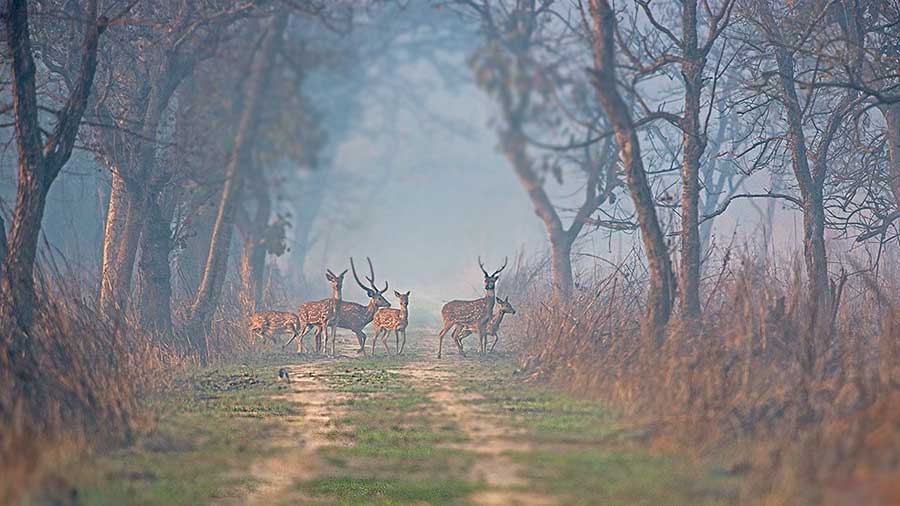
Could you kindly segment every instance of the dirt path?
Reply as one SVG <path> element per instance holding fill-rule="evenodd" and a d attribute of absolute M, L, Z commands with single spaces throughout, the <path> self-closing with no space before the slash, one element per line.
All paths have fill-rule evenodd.
<path fill-rule="evenodd" d="M 353 395 L 330 387 L 328 382 L 324 380 L 325 373 L 321 362 L 307 365 L 284 365 L 290 376 L 287 392 L 283 394 L 283 398 L 296 405 L 300 414 L 284 418 L 284 429 L 277 438 L 268 442 L 275 455 L 253 462 L 249 474 L 254 487 L 246 495 L 230 499 L 222 504 L 247 505 L 270 505 L 287 501 L 305 499 L 293 486 L 298 480 L 309 479 L 320 476 L 325 470 L 319 454 L 320 449 L 327 446 L 346 445 L 351 443 L 332 437 L 335 421 L 347 414 L 346 403 Z"/>
<path fill-rule="evenodd" d="M 672 461 L 649 455 L 644 449 L 626 446 L 617 435 L 623 430 L 598 404 L 571 399 L 515 380 L 510 357 L 460 357 L 451 349 L 442 360 L 437 360 L 433 331 L 410 332 L 409 352 L 400 357 L 379 351 L 379 357 L 356 356 L 352 339 L 344 338 L 340 357 L 328 359 L 303 358 L 300 364 L 271 363 L 272 372 L 286 366 L 293 381 L 280 395 L 295 406 L 299 415 L 276 419 L 280 429 L 277 439 L 259 442 L 270 449 L 238 481 L 253 483 L 222 504 L 330 506 L 336 504 L 347 506 L 561 506 L 591 504 L 668 504 L 673 505 L 728 504 L 716 482 L 701 483 L 702 477 L 674 467 Z M 291 362 L 290 355 L 278 359 Z"/>
<path fill-rule="evenodd" d="M 551 506 L 558 503 L 554 498 L 528 491 L 528 484 L 519 465 L 505 454 L 511 451 L 523 452 L 532 450 L 531 444 L 527 442 L 525 430 L 508 427 L 500 416 L 479 407 L 485 405 L 487 401 L 480 393 L 465 391 L 454 383 L 454 375 L 449 369 L 453 366 L 433 361 L 412 362 L 397 371 L 410 377 L 421 387 L 430 391 L 429 398 L 440 411 L 439 418 L 453 421 L 467 438 L 464 442 L 451 444 L 449 446 L 475 453 L 478 457 L 471 469 L 471 476 L 475 480 L 486 484 L 486 489 L 473 494 L 469 499 L 471 504 L 481 506 Z"/>

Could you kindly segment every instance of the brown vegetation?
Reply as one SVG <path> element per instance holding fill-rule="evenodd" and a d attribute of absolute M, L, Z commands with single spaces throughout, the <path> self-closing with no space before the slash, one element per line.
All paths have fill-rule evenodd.
<path fill-rule="evenodd" d="M 618 265 L 615 273 L 587 285 L 568 305 L 550 307 L 536 290 L 523 283 L 514 286 L 521 308 L 510 335 L 529 336 L 517 343 L 525 372 L 560 386 L 593 396 L 645 422 L 659 441 L 671 441 L 684 450 L 696 450 L 706 455 L 734 448 L 729 468 L 747 478 L 744 501 L 772 501 L 766 504 L 849 504 L 841 494 L 853 494 L 867 504 L 895 504 L 900 492 L 890 480 L 900 468 L 896 427 L 900 414 L 896 401 L 900 400 L 900 324 L 896 309 L 897 281 L 866 273 L 834 280 L 840 306 L 835 313 L 821 314 L 822 308 L 810 300 L 798 274 L 799 262 L 783 265 L 762 262 L 748 252 L 737 258 L 727 253 L 707 282 L 704 314 L 698 326 L 669 325 L 664 346 L 649 349 L 641 338 L 640 306 L 646 281 L 643 267 L 637 263 Z M 525 279 L 527 268 L 521 266 L 514 279 Z"/>

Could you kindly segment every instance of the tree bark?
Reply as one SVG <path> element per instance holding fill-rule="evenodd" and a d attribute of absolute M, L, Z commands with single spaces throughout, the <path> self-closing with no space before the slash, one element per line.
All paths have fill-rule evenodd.
<path fill-rule="evenodd" d="M 0 267 L 1 269 L 6 256 L 7 250 L 7 241 L 5 221 L 4 220 L 2 214 L 0 214 Z"/>
<path fill-rule="evenodd" d="M 238 227 L 243 240 L 243 245 L 240 264 L 241 288 L 241 302 L 246 314 L 255 312 L 261 299 L 262 291 L 262 280 L 265 270 L 265 262 L 267 250 L 263 235 L 269 223 L 271 215 L 271 200 L 262 184 L 256 183 L 253 188 L 257 205 L 256 212 L 252 219 L 246 212 L 239 212 Z"/>
<path fill-rule="evenodd" d="M 550 242 L 551 266 L 551 272 L 554 288 L 557 293 L 566 298 L 572 294 L 574 287 L 574 281 L 571 257 L 573 240 L 566 234 L 559 236 L 551 237 Z"/>
<path fill-rule="evenodd" d="M 144 222 L 140 237 L 141 252 L 139 270 L 141 283 L 140 324 L 143 331 L 165 343 L 173 344 L 171 306 L 172 295 L 171 280 L 171 270 L 169 258 L 172 248 L 171 226 L 172 208 L 161 203 L 161 195 L 152 195 L 147 200 L 144 210 Z"/>
<path fill-rule="evenodd" d="M 825 165 L 828 143 L 824 142 L 816 156 L 820 163 L 812 170 L 810 164 L 807 144 L 802 122 L 803 113 L 796 90 L 794 60 L 789 47 L 785 43 L 771 11 L 769 0 L 760 0 L 759 4 L 763 22 L 767 27 L 777 66 L 780 98 L 785 110 L 788 127 L 788 141 L 791 153 L 793 171 L 800 190 L 803 215 L 803 232 L 804 256 L 810 292 L 813 301 L 824 303 L 821 307 L 828 308 L 830 299 L 824 231 L 825 218 L 823 189 L 825 177 Z"/>
<path fill-rule="evenodd" d="M 697 318 L 701 312 L 699 296 L 701 251 L 699 227 L 700 160 L 705 148 L 705 141 L 700 121 L 701 95 L 703 84 L 703 69 L 705 65 L 705 57 L 698 47 L 697 26 L 697 0 L 685 0 L 682 7 L 683 45 L 682 74 L 684 85 L 684 114 L 681 120 L 683 135 L 682 189 L 681 202 L 681 263 L 679 287 L 681 318 Z"/>
<path fill-rule="evenodd" d="M 277 45 L 286 24 L 287 15 L 280 15 L 269 19 L 263 40 L 253 57 L 243 102 L 241 115 L 226 172 L 226 180 L 220 200 L 213 230 L 209 252 L 200 287 L 190 310 L 190 315 L 186 330 L 192 343 L 199 354 L 202 364 L 208 363 L 207 335 L 211 318 L 218 304 L 227 271 L 228 255 L 237 211 L 243 187 L 259 116 L 260 103 L 270 77 Z"/>
<path fill-rule="evenodd" d="M 664 235 L 657 217 L 653 195 L 643 166 L 638 135 L 629 109 L 617 88 L 615 64 L 615 14 L 607 0 L 590 0 L 590 9 L 593 25 L 593 42 L 592 46 L 594 62 L 593 83 L 600 102 L 613 128 L 623 164 L 630 193 L 634 203 L 643 244 L 646 252 L 650 277 L 648 296 L 648 311 L 645 330 L 653 345 L 658 346 L 663 342 L 665 329 L 671 314 L 673 273 Z"/>
<path fill-rule="evenodd" d="M 136 190 L 129 191 L 126 180 L 118 173 L 114 171 L 107 213 L 104 234 L 100 297 L 99 302 L 101 313 L 112 319 L 116 319 L 124 313 L 127 300 L 130 294 L 134 263 L 138 246 L 141 227 L 139 221 L 139 194 Z"/>
<path fill-rule="evenodd" d="M 896 207 L 900 210 L 900 103 L 882 105 L 880 109 L 885 117 L 886 125 L 889 170 L 888 174 L 889 180 L 889 185 L 895 200 Z"/>

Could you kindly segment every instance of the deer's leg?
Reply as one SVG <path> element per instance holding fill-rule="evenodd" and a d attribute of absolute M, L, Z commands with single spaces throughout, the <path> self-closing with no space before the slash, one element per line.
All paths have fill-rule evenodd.
<path fill-rule="evenodd" d="M 465 329 L 464 327 L 460 326 L 457 330 L 455 341 L 459 352 L 461 356 L 465 357 L 464 349 L 463 347 L 462 340 L 472 333 L 470 331 Z"/>
<path fill-rule="evenodd" d="M 359 353 L 365 354 L 365 345 L 366 337 L 365 333 L 361 330 L 357 330 L 355 331 L 360 347 L 356 352 Z"/>
<path fill-rule="evenodd" d="M 399 355 L 401 351 L 400 348 L 400 342 L 399 329 L 394 329 L 395 337 L 395 350 L 398 355 Z"/>
<path fill-rule="evenodd" d="M 495 333 L 494 334 L 494 339 L 492 345 L 490 346 L 489 353 L 492 353 L 499 339 L 499 332 Z"/>
<path fill-rule="evenodd" d="M 376 353 L 376 347 L 379 335 L 382 329 L 380 327 L 376 326 L 375 327 L 373 333 L 372 352 L 372 356 L 374 357 Z"/>
<path fill-rule="evenodd" d="M 453 325 L 452 323 L 444 323 L 444 327 L 442 329 L 439 334 L 439 341 L 438 354 L 437 358 L 440 359 L 442 352 L 442 344 L 444 336 L 447 332 Z"/>
<path fill-rule="evenodd" d="M 382 335 L 382 342 L 384 346 L 386 354 L 389 355 L 390 353 L 389 346 L 388 348 L 387 341 L 390 329 L 385 328 L 387 329 L 384 329 L 384 333 Z"/>

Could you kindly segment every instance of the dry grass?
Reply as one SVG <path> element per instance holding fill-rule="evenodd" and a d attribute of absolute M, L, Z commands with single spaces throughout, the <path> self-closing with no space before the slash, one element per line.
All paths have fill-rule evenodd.
<path fill-rule="evenodd" d="M 54 487 L 66 486 L 54 475 L 54 471 L 68 459 L 100 447 L 125 443 L 150 424 L 143 402 L 150 393 L 163 386 L 168 371 L 180 364 L 176 357 L 131 330 L 127 324 L 115 324 L 103 320 L 94 309 L 93 303 L 75 277 L 53 272 L 39 276 L 35 323 L 30 337 L 36 359 L 36 369 L 31 377 L 29 388 L 19 388 L 21 379 L 7 369 L 0 372 L 0 403 L 12 407 L 10 416 L 0 418 L 0 490 L 0 503 L 12 504 L 40 483 Z"/>
<path fill-rule="evenodd" d="M 789 504 L 896 504 L 900 499 L 900 487 L 891 479 L 900 469 L 900 319 L 896 302 L 885 294 L 897 294 L 897 283 L 866 274 L 835 281 L 835 292 L 841 291 L 840 305 L 834 313 L 809 301 L 798 275 L 800 265 L 775 266 L 762 264 L 748 255 L 738 261 L 727 255 L 709 270 L 705 285 L 705 311 L 701 321 L 684 323 L 675 316 L 664 345 L 658 349 L 646 348 L 639 331 L 646 283 L 640 264 L 617 265 L 615 273 L 581 288 L 569 304 L 548 303 L 540 284 L 523 283 L 534 271 L 522 262 L 510 285 L 521 309 L 508 335 L 529 336 L 518 343 L 524 369 L 534 376 L 594 396 L 656 428 L 657 441 L 684 449 L 715 451 L 731 448 L 731 469 L 747 474 L 744 503 Z"/>

